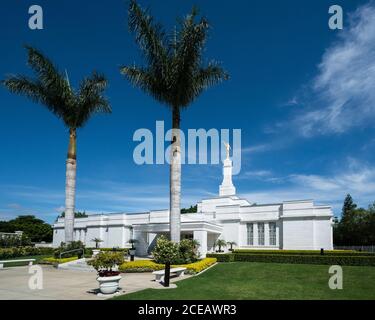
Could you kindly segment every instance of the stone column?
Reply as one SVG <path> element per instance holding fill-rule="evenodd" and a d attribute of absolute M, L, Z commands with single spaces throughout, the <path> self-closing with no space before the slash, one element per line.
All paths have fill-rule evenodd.
<path fill-rule="evenodd" d="M 198 249 L 201 258 L 205 258 L 207 253 L 207 231 L 194 231 L 194 240 L 196 240 L 198 241 L 200 245 Z"/>
<path fill-rule="evenodd" d="M 269 223 L 265 222 L 267 223 L 264 223 L 264 228 L 265 246 L 269 246 L 270 244 L 270 232 Z"/>

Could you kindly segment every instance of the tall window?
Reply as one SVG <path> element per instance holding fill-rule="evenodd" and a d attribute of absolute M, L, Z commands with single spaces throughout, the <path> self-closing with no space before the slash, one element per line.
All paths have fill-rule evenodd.
<path fill-rule="evenodd" d="M 271 246 L 276 246 L 276 224 L 275 222 L 271 222 L 270 224 L 269 222 L 269 242 Z"/>
<path fill-rule="evenodd" d="M 254 239 L 254 227 L 252 223 L 251 224 L 247 224 L 247 244 L 251 246 L 254 244 L 253 237 Z"/>
<path fill-rule="evenodd" d="M 259 246 L 263 246 L 265 245 L 265 241 L 264 232 L 265 228 L 264 223 L 258 223 L 258 244 Z"/>

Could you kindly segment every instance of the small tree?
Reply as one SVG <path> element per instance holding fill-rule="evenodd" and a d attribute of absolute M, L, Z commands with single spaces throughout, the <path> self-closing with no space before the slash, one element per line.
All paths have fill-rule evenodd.
<path fill-rule="evenodd" d="M 99 249 L 100 243 L 105 242 L 99 238 L 95 238 L 90 241 L 95 242 L 95 248 L 98 249 Z"/>
<path fill-rule="evenodd" d="M 227 246 L 227 242 L 224 240 L 220 239 L 216 241 L 216 245 L 214 246 L 216 246 L 220 249 L 218 251 L 219 253 L 223 252 L 222 249 L 223 248 Z"/>
<path fill-rule="evenodd" d="M 227 242 L 227 245 L 231 246 L 230 247 L 229 251 L 233 251 L 233 246 L 236 246 L 237 244 L 238 243 L 231 241 L 233 242 Z"/>
<path fill-rule="evenodd" d="M 179 249 L 179 245 L 171 241 L 162 235 L 159 238 L 152 254 L 153 254 L 155 261 L 159 263 L 165 264 L 164 287 L 169 287 L 170 275 L 170 269 L 171 263 L 178 260 L 180 256 Z"/>
<path fill-rule="evenodd" d="M 120 265 L 124 263 L 124 258 L 122 252 L 106 251 L 108 252 L 101 252 L 92 260 L 88 262 L 88 264 L 93 266 L 98 273 L 100 277 L 107 277 L 119 275 L 119 271 L 113 271 L 113 268 Z"/>

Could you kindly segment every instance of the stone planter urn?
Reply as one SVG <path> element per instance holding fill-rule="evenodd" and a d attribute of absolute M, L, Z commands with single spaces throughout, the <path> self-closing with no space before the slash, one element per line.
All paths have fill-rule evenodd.
<path fill-rule="evenodd" d="M 122 278 L 121 275 L 115 275 L 117 276 L 100 277 L 100 275 L 97 279 L 97 280 L 99 283 L 99 288 L 101 293 L 104 294 L 112 294 L 116 293 L 119 288 L 119 282 L 121 279 Z"/>
<path fill-rule="evenodd" d="M 93 254 L 93 257 L 97 256 L 100 252 L 100 250 L 98 249 L 94 249 L 92 250 Z"/>

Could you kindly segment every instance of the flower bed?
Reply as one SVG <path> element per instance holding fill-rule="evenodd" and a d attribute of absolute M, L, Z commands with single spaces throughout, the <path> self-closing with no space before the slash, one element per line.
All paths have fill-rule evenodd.
<path fill-rule="evenodd" d="M 158 264 L 151 260 L 139 260 L 132 262 L 126 262 L 119 267 L 119 271 L 129 273 L 148 272 L 151 272 L 165 269 L 163 264 Z M 187 268 L 187 273 L 191 274 L 195 274 L 201 272 L 211 266 L 217 262 L 217 258 L 206 258 L 201 260 L 194 263 L 182 265 L 172 265 L 171 268 L 178 267 L 183 267 Z"/>
<path fill-rule="evenodd" d="M 56 265 L 66 263 L 73 261 L 78 260 L 78 257 L 73 257 L 58 259 L 59 258 L 49 257 L 51 258 L 46 258 L 41 261 L 42 264 L 47 264 Z"/>

